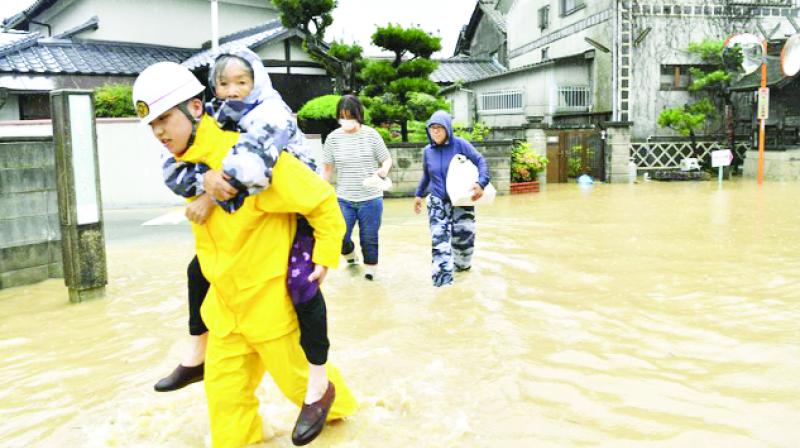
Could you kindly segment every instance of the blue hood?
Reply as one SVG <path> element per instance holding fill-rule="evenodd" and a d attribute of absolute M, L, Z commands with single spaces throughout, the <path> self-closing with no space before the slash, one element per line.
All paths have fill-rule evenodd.
<path fill-rule="evenodd" d="M 426 125 L 426 134 L 431 147 L 451 145 L 454 141 L 454 137 L 452 127 L 452 118 L 445 110 L 440 110 L 435 112 L 427 122 Z M 448 135 L 448 141 L 443 145 L 436 145 L 430 134 L 429 129 L 432 124 L 437 124 L 445 127 Z"/>

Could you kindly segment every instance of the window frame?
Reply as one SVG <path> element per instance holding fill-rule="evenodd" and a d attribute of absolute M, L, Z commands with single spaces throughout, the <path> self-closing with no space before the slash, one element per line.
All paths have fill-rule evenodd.
<path fill-rule="evenodd" d="M 561 17 L 565 17 L 570 15 L 586 7 L 586 0 L 559 0 L 560 8 L 561 12 L 560 13 Z M 571 2 L 576 3 L 569 9 L 567 9 L 567 2 Z"/>
<path fill-rule="evenodd" d="M 540 31 L 548 29 L 550 25 L 550 5 L 542 6 L 538 11 L 538 18 L 539 22 L 538 24 Z"/>

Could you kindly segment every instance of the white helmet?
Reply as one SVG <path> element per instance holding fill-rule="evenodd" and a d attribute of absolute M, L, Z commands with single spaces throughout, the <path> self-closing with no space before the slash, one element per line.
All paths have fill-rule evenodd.
<path fill-rule="evenodd" d="M 147 67 L 137 78 L 134 84 L 132 93 L 134 106 L 137 114 L 142 123 L 148 124 L 152 121 L 171 108 L 195 96 L 204 90 L 204 87 L 188 69 L 174 62 L 160 62 Z"/>

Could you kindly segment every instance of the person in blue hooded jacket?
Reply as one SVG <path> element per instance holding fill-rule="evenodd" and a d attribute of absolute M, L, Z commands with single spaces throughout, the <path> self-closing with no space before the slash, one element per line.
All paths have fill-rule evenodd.
<path fill-rule="evenodd" d="M 453 284 L 454 271 L 466 271 L 470 269 L 475 239 L 475 212 L 473 206 L 453 206 L 446 189 L 447 172 L 453 157 L 459 154 L 464 155 L 478 167 L 479 177 L 473 188 L 472 200 L 476 202 L 483 194 L 483 190 L 490 182 L 488 166 L 482 155 L 467 141 L 453 134 L 450 114 L 441 110 L 434 113 L 427 122 L 426 131 L 430 143 L 423 150 L 423 174 L 415 194 L 414 211 L 418 214 L 422 211 L 423 196 L 428 189 L 430 193 L 427 199 L 427 208 L 432 240 L 432 282 L 437 287 Z"/>

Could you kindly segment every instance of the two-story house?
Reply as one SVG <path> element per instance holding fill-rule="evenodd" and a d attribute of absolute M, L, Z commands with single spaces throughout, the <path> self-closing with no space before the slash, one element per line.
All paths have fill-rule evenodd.
<path fill-rule="evenodd" d="M 551 129 L 578 127 L 595 128 L 599 134 L 606 122 L 627 123 L 634 156 L 642 168 L 672 167 L 683 154 L 654 154 L 646 143 L 664 136 L 679 137 L 675 133 L 656 124 L 662 109 L 684 105 L 697 97 L 688 90 L 691 80 L 690 69 L 702 63 L 699 56 L 687 51 L 691 43 L 711 39 L 724 39 L 733 33 L 750 32 L 780 40 L 796 32 L 791 22 L 800 15 L 797 0 L 596 0 L 495 0 L 478 2 L 475 15 L 486 25 L 492 22 L 492 15 L 485 12 L 489 8 L 504 18 L 506 42 L 502 59 L 507 61 L 507 70 L 454 83 L 442 90 L 451 102 L 454 119 L 469 124 L 477 119 L 493 127 L 525 127 L 526 123 Z M 496 41 L 498 33 L 487 26 L 473 26 L 475 31 L 463 33 L 456 51 L 468 58 L 484 55 L 485 41 Z M 741 95 L 745 106 L 738 108 L 746 119 L 749 115 L 749 95 Z M 714 132 L 722 127 L 719 119 L 707 131 Z"/>

